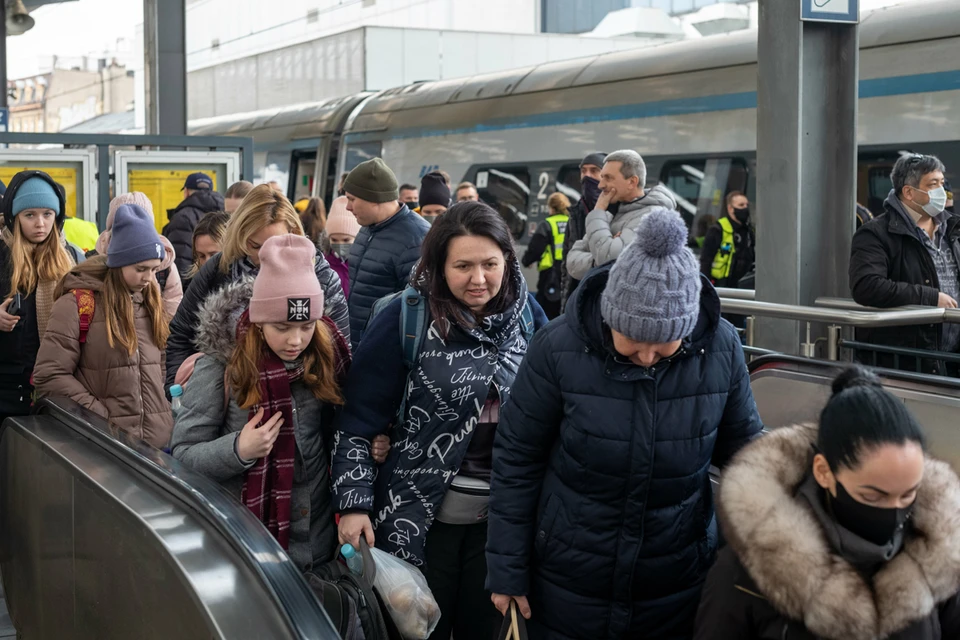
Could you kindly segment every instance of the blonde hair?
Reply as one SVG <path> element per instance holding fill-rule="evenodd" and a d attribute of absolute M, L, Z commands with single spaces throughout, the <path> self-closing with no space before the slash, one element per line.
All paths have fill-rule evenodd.
<path fill-rule="evenodd" d="M 19 216 L 14 218 L 13 241 L 11 252 L 12 271 L 10 291 L 12 295 L 18 292 L 25 296 L 33 292 L 41 281 L 59 281 L 73 268 L 73 262 L 62 244 L 59 227 L 56 223 L 43 243 L 33 244 L 23 236 Z"/>
<path fill-rule="evenodd" d="M 563 213 L 568 210 L 571 204 L 566 195 L 560 192 L 554 192 L 548 199 L 547 203 L 550 210 L 555 214 Z"/>
<path fill-rule="evenodd" d="M 268 185 L 258 185 L 251 190 L 231 217 L 222 245 L 220 266 L 221 272 L 228 273 L 230 265 L 248 256 L 247 244 L 251 236 L 266 227 L 281 222 L 286 224 L 288 233 L 303 236 L 304 232 L 299 215 L 286 197 Z"/>
<path fill-rule="evenodd" d="M 107 340 L 110 348 L 121 348 L 131 356 L 137 351 L 138 342 L 132 298 L 125 282 L 120 268 L 107 268 L 106 263 L 107 257 L 100 255 L 92 258 L 74 268 L 71 272 L 79 274 L 90 274 L 104 282 L 104 286 L 100 294 L 100 299 L 103 306 Z M 157 283 L 153 281 L 143 289 L 144 306 L 152 322 L 152 336 L 154 343 L 161 351 L 165 349 L 169 331 L 169 319 L 164 312 L 161 292 Z M 62 280 L 56 291 L 57 299 L 66 292 Z"/>

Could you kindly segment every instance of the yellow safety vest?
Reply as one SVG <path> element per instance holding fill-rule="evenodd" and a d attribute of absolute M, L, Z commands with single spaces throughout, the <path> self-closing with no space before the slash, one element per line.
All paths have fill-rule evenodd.
<path fill-rule="evenodd" d="M 718 220 L 722 230 L 722 237 L 720 246 L 714 258 L 711 271 L 711 278 L 715 281 L 719 281 L 728 277 L 732 267 L 735 251 L 734 238 L 734 232 L 732 223 L 727 217 L 723 217 Z"/>
<path fill-rule="evenodd" d="M 569 216 L 565 214 L 559 214 L 548 217 L 546 220 L 550 225 L 553 238 L 553 246 L 554 250 L 552 254 L 549 245 L 545 250 L 539 264 L 539 271 L 545 271 L 553 267 L 555 263 L 563 261 L 563 247 Z"/>
<path fill-rule="evenodd" d="M 67 217 L 64 223 L 63 232 L 68 242 L 73 244 L 80 248 L 84 253 L 94 249 L 98 238 L 100 234 L 97 225 L 91 222 L 72 217 Z"/>

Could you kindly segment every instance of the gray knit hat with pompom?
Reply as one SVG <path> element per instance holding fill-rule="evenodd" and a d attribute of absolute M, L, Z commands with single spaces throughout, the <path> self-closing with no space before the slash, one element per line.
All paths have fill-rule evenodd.
<path fill-rule="evenodd" d="M 642 218 L 637 228 L 635 241 L 623 250 L 612 268 L 601 301 L 601 317 L 610 328 L 633 340 L 642 342 L 663 343 L 684 339 L 692 333 L 699 316 L 701 285 L 698 261 L 686 246 L 688 235 L 687 229 L 678 212 L 657 206 Z"/>

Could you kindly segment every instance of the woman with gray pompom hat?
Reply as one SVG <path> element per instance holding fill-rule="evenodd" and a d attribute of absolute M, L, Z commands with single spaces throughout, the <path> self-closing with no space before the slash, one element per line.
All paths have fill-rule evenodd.
<path fill-rule="evenodd" d="M 656 207 L 639 221 L 635 239 L 612 265 L 591 271 L 572 296 L 565 315 L 536 334 L 513 385 L 511 402 L 503 410 L 494 449 L 487 552 L 488 586 L 498 609 L 505 612 L 514 599 L 529 622 L 530 638 L 690 638 L 705 575 L 714 561 L 718 538 L 709 473 L 711 463 L 723 467 L 733 454 L 760 433 L 762 426 L 753 397 L 741 345 L 733 326 L 720 317 L 720 299 L 686 245 L 688 231 L 676 211 Z"/>

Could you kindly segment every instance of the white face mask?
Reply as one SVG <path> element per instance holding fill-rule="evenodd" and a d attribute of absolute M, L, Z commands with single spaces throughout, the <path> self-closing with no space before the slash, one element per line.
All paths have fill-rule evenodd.
<path fill-rule="evenodd" d="M 925 192 L 929 197 L 929 202 L 921 207 L 924 212 L 931 217 L 935 217 L 944 211 L 947 200 L 946 192 L 945 188 L 941 186 L 940 188 Z M 921 189 L 915 189 L 918 191 L 923 192 Z"/>

